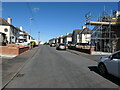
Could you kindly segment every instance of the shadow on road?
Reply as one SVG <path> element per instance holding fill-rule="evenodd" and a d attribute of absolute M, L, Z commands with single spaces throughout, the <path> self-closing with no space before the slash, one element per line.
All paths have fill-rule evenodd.
<path fill-rule="evenodd" d="M 118 78 L 112 75 L 109 74 L 105 76 L 101 76 L 103 77 L 118 85 L 120 86 L 120 78 Z M 98 70 L 97 66 L 89 66 L 88 69 L 89 67 L 90 71 L 94 71 L 96 73 L 100 75 L 99 71 Z"/>

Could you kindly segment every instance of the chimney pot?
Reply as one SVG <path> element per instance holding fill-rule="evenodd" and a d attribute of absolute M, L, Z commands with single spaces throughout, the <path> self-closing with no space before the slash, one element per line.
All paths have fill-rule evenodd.
<path fill-rule="evenodd" d="M 10 24 L 12 24 L 12 18 L 8 17 L 7 22 Z"/>

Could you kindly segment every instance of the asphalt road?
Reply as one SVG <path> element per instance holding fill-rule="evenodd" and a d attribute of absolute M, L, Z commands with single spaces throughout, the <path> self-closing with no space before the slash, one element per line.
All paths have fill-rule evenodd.
<path fill-rule="evenodd" d="M 91 60 L 85 57 L 78 55 L 65 51 L 57 50 L 53 47 L 45 46 L 41 46 L 38 51 L 29 61 L 22 69 L 19 73 L 6 87 L 7 88 L 118 88 L 118 85 L 110 80 L 101 76 L 97 73 L 97 69 L 96 67 L 97 63 L 93 60 Z"/>

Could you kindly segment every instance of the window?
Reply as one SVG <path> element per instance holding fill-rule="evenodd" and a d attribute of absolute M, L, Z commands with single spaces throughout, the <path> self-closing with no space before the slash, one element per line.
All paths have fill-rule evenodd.
<path fill-rule="evenodd" d="M 3 30 L 6 32 L 8 32 L 8 29 L 6 28 Z"/>
<path fill-rule="evenodd" d="M 120 52 L 117 53 L 112 56 L 113 59 L 120 59 Z"/>
<path fill-rule="evenodd" d="M 14 36 L 12 36 L 12 39 L 14 39 Z"/>

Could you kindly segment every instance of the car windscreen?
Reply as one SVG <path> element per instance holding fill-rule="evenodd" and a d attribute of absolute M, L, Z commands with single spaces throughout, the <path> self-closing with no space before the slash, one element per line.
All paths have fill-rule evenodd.
<path fill-rule="evenodd" d="M 59 46 L 65 46 L 65 44 L 59 44 Z"/>

